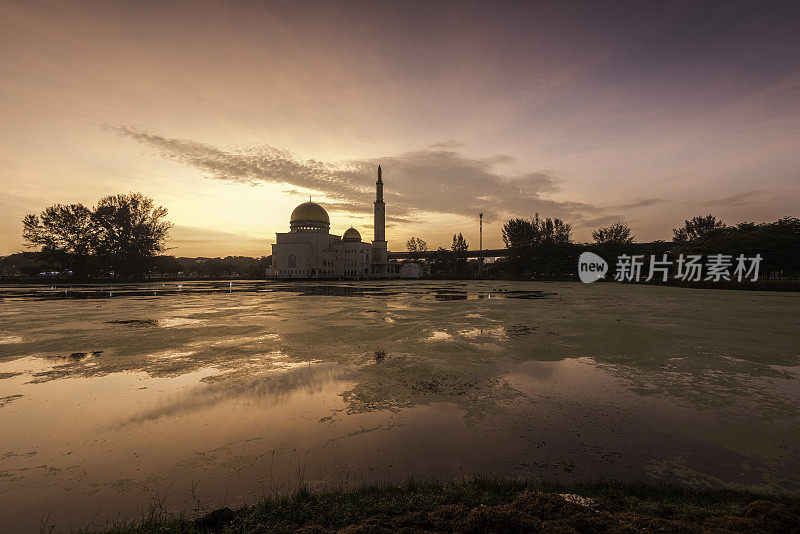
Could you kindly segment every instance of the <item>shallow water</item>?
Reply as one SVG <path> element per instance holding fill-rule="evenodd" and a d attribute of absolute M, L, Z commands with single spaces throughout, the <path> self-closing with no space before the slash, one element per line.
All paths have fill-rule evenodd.
<path fill-rule="evenodd" d="M 0 526 L 37 529 L 45 516 L 60 529 L 98 524 L 138 513 L 157 503 L 179 511 L 242 503 L 308 483 L 315 487 L 347 486 L 407 479 L 491 474 L 553 479 L 619 478 L 736 486 L 773 491 L 800 491 L 800 294 L 706 290 L 610 284 L 467 282 L 308 283 L 227 282 L 203 283 L 56 287 L 0 286 Z"/>

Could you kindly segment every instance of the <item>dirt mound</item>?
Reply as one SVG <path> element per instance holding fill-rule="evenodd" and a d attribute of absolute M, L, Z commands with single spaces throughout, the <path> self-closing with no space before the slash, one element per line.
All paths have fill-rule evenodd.
<path fill-rule="evenodd" d="M 742 511 L 742 517 L 750 519 L 761 528 L 765 530 L 777 532 L 800 532 L 800 509 L 791 509 L 782 505 L 763 500 L 752 502 L 744 507 Z"/>
<path fill-rule="evenodd" d="M 334 532 L 351 534 L 362 533 L 376 534 L 394 532 L 448 532 L 471 533 L 497 532 L 508 533 L 541 532 L 563 533 L 586 532 L 687 532 L 727 532 L 800 533 L 800 510 L 767 501 L 755 501 L 745 506 L 739 516 L 722 516 L 693 520 L 654 517 L 627 512 L 613 512 L 582 505 L 558 495 L 525 492 L 519 495 L 513 502 L 502 505 L 470 508 L 460 505 L 442 506 L 430 512 L 413 512 L 394 516 L 376 515 L 358 524 L 332 530 L 317 526 L 303 527 L 298 532 L 320 534 Z"/>

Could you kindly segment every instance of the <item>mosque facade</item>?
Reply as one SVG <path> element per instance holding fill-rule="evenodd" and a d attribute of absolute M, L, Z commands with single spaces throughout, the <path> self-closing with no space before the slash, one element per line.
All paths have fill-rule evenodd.
<path fill-rule="evenodd" d="M 289 232 L 276 234 L 276 241 L 272 246 L 272 264 L 267 273 L 270 277 L 285 279 L 298 278 L 332 279 L 349 278 L 357 279 L 372 278 L 394 278 L 399 276 L 400 265 L 388 261 L 388 249 L 385 234 L 385 203 L 383 199 L 382 171 L 379 165 L 374 206 L 374 237 L 371 243 L 363 242 L 359 231 L 352 227 L 339 236 L 330 233 L 330 219 L 326 210 L 319 204 L 309 201 L 297 206 L 291 214 Z"/>

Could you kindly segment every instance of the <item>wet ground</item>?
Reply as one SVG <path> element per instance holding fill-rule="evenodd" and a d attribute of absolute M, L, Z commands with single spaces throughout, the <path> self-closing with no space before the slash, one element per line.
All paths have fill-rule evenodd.
<path fill-rule="evenodd" d="M 0 525 L 37 528 L 46 516 L 61 529 L 131 516 L 154 505 L 184 510 L 237 504 L 306 484 L 318 487 L 350 487 L 365 483 L 482 474 L 571 480 L 603 477 L 744 487 L 772 491 L 800 491 L 800 294 L 688 289 L 613 284 L 468 282 L 302 283 L 240 282 L 68 287 L 0 286 Z"/>

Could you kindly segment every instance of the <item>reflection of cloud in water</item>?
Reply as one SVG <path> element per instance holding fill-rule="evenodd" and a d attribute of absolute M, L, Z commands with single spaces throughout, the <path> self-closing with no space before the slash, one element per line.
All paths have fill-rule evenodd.
<path fill-rule="evenodd" d="M 482 327 L 461 328 L 452 333 L 439 330 L 431 332 L 429 336 L 423 339 L 423 341 L 430 342 L 454 342 L 460 338 L 471 340 L 489 339 L 496 340 L 503 340 L 513 336 L 519 336 L 519 329 L 497 326 L 486 326 Z"/>
<path fill-rule="evenodd" d="M 159 402 L 156 407 L 120 422 L 115 426 L 120 428 L 168 417 L 173 417 L 187 413 L 205 409 L 238 398 L 246 397 L 250 400 L 257 400 L 260 405 L 272 405 L 281 404 L 288 396 L 297 391 L 304 391 L 310 394 L 322 391 L 333 382 L 352 380 L 355 374 L 340 366 L 329 364 L 316 364 L 312 365 L 307 362 L 289 363 L 285 362 L 274 369 L 254 374 L 253 370 L 247 369 L 209 376 L 203 379 L 203 384 Z"/>
<path fill-rule="evenodd" d="M 556 367 L 553 362 L 535 362 L 531 361 L 518 365 L 513 372 L 523 380 L 528 380 L 532 379 L 536 380 L 549 379 L 553 377 L 556 370 Z M 560 362 L 566 362 L 569 360 L 563 360 Z"/>

